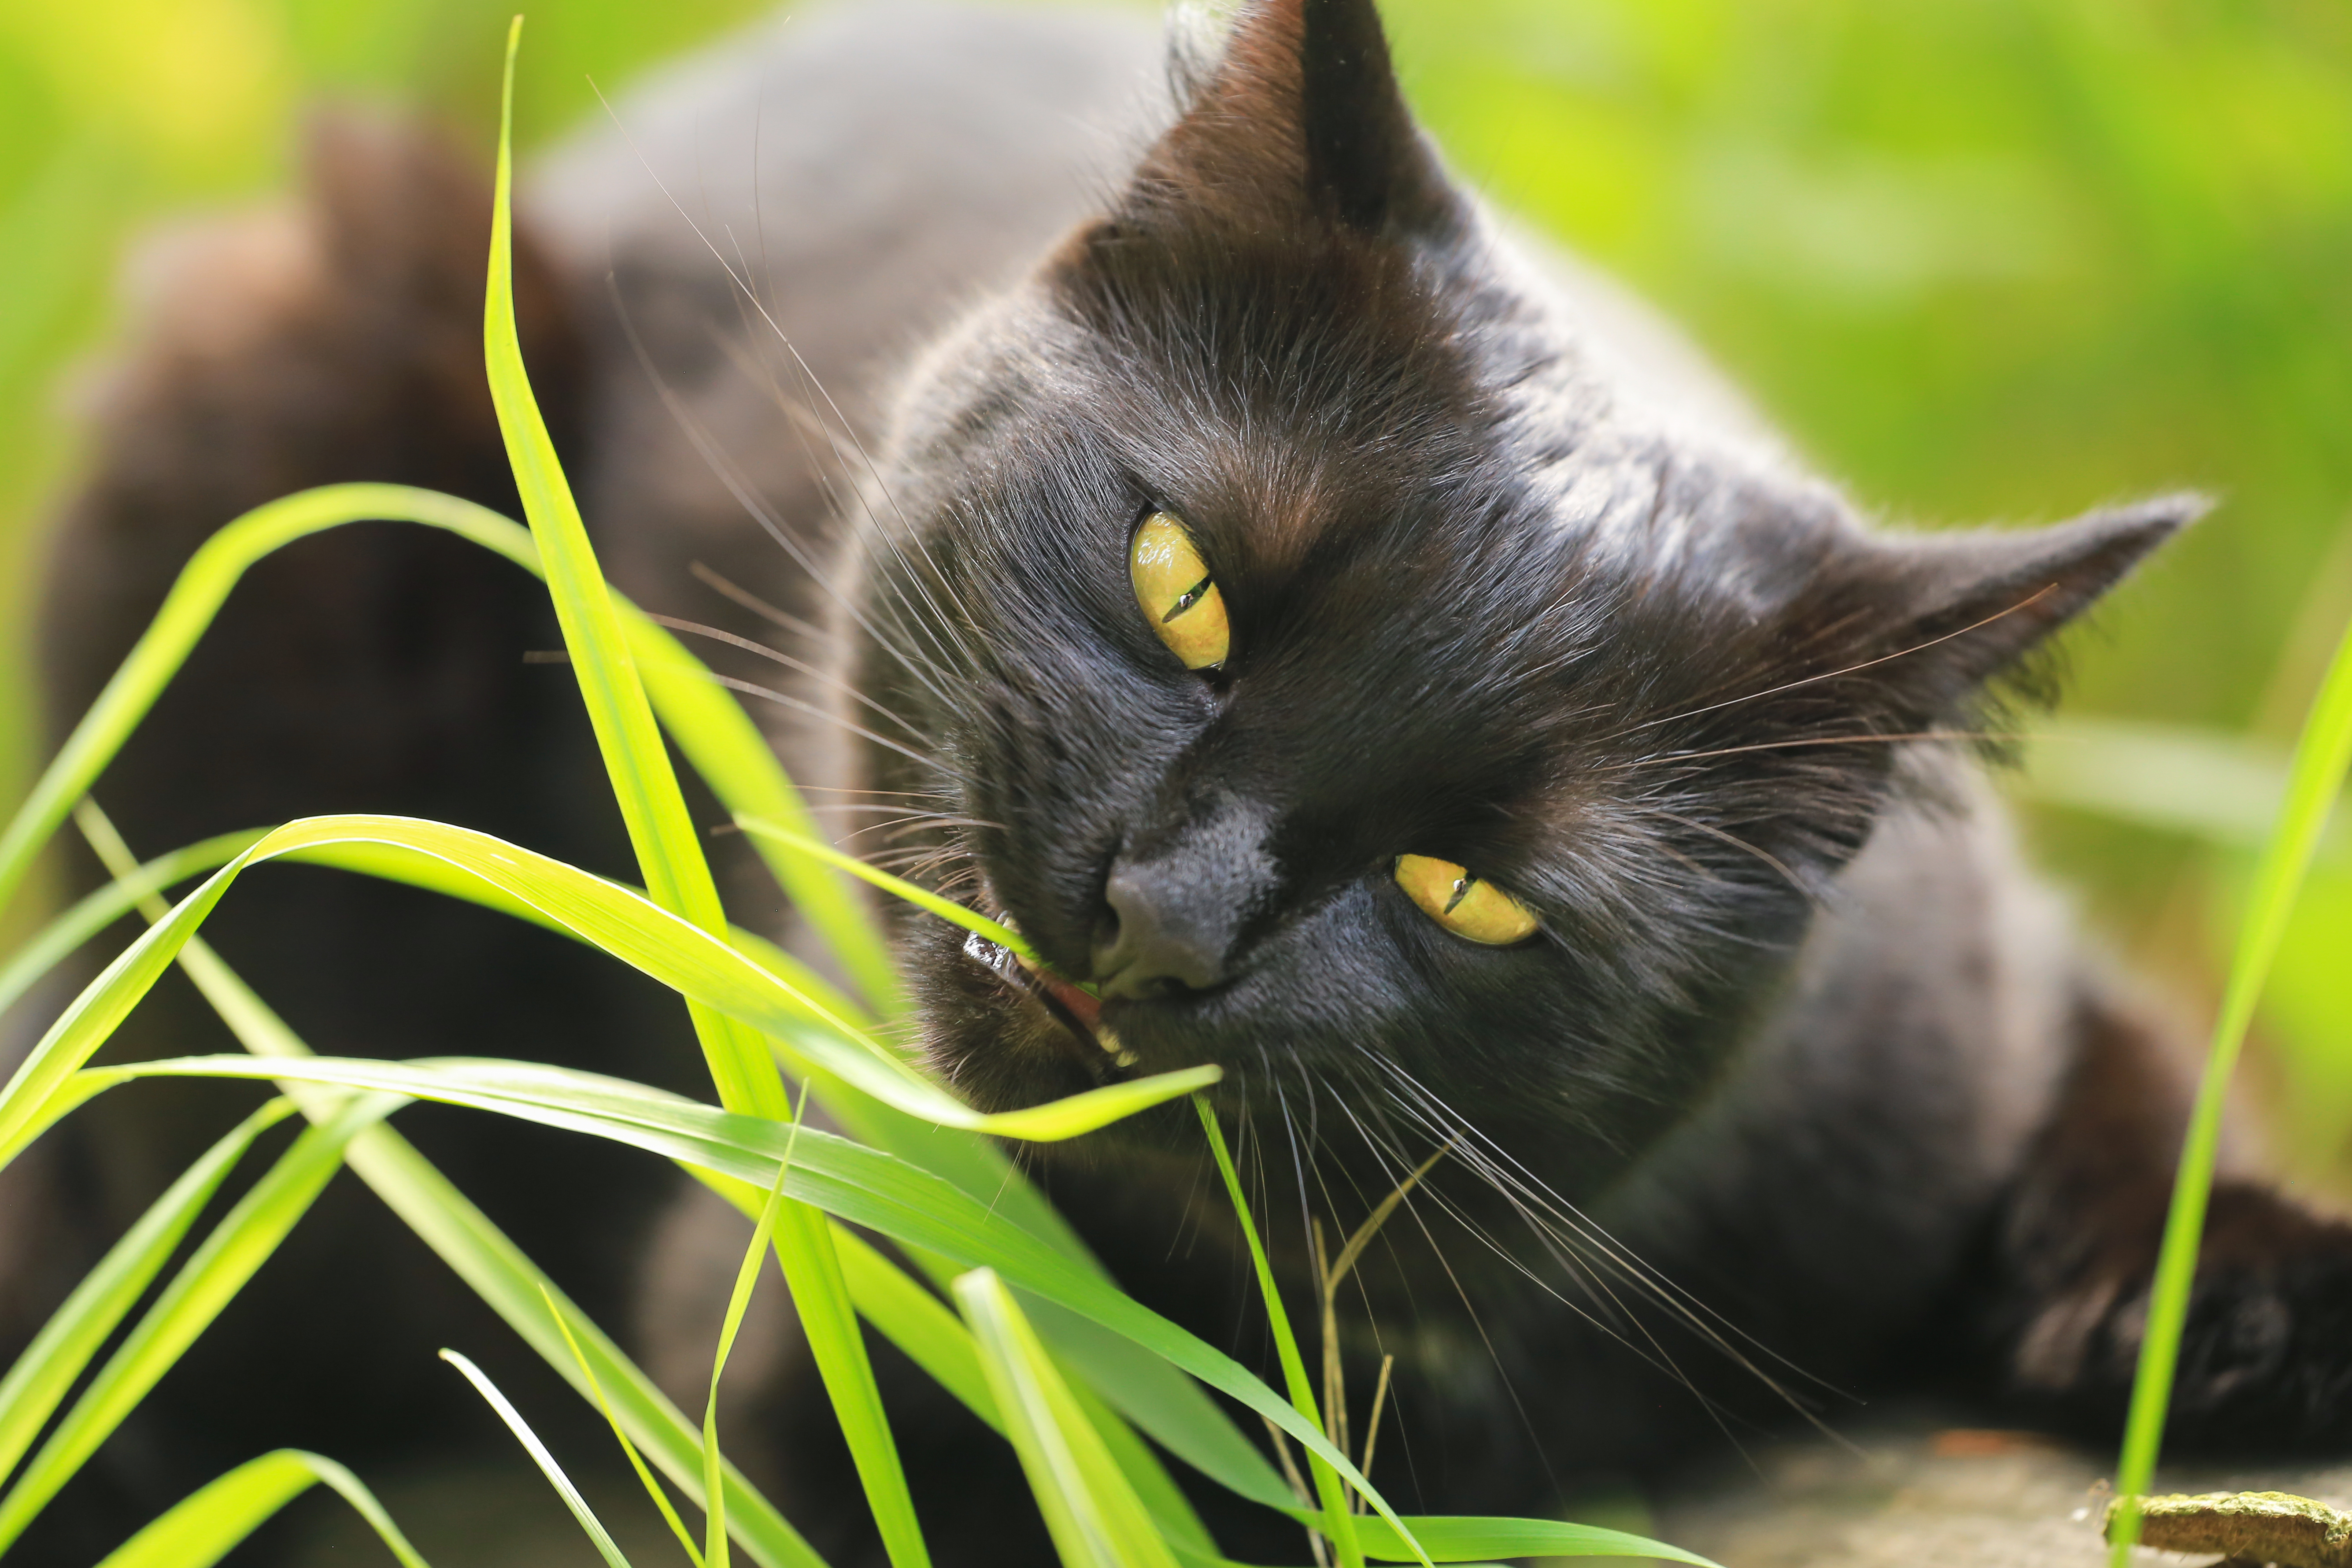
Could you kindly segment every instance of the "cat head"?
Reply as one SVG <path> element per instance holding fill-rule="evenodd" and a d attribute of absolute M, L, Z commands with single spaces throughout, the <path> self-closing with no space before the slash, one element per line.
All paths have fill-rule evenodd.
<path fill-rule="evenodd" d="M 880 477 L 889 502 L 862 549 L 865 687 L 919 739 L 872 753 L 876 781 L 961 820 L 931 845 L 940 887 L 1015 923 L 1055 973 L 1040 982 L 935 921 L 910 936 L 933 1057 L 982 1105 L 1024 1104 L 1119 1074 L 1219 1062 L 1234 1097 L 1298 1100 L 1329 1085 L 1425 1098 L 1480 1124 L 1530 1118 L 1612 1158 L 1672 1116 L 1710 1072 L 1743 1003 L 1775 977 L 1895 793 L 1911 738 L 1966 727 L 1980 693 L 2181 523 L 2194 503 L 2163 500 L 2039 531 L 1901 537 L 1866 531 L 1838 495 L 1756 444 L 1698 424 L 1675 396 L 1629 391 L 1580 305 L 1516 255 L 1448 176 L 1404 108 L 1370 0 L 1271 0 L 1250 7 L 1109 208 L 932 350 L 907 384 Z"/>

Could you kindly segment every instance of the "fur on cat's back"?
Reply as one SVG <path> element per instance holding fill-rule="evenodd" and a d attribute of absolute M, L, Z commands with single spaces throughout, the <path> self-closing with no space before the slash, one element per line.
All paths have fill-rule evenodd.
<path fill-rule="evenodd" d="M 2182 1112 L 2169 1047 L 2026 872 L 1972 754 L 1927 740 L 1873 773 L 1823 777 L 1846 815 L 1779 855 L 1741 841 L 1724 860 L 1795 910 L 1716 1016 L 1677 1023 L 1693 1060 L 1628 1100 L 1625 1131 L 1516 1126 L 1489 1150 L 1511 1201 L 1441 1166 L 1424 1238 L 1363 1269 L 1406 1429 L 1374 1478 L 1427 1511 L 1541 1513 L 1578 1470 L 1657 1471 L 1715 1452 L 1721 1418 L 1783 1419 L 1816 1377 L 1869 1391 L 1952 1374 L 1985 1403 L 2097 1431 L 2120 1415 Z M 1362 145 L 1423 169 L 1365 0 L 1268 0 L 1169 79 L 1157 33 L 1130 16 L 908 3 L 815 8 L 672 69 L 538 164 L 520 204 L 525 352 L 607 570 L 639 604 L 782 652 L 796 668 L 719 640 L 698 648 L 739 683 L 795 775 L 830 804 L 897 765 L 845 742 L 838 677 L 862 634 L 844 584 L 892 584 L 889 548 L 971 475 L 921 456 L 1012 409 L 1007 364 L 1050 381 L 1063 312 L 1171 205 L 1223 200 L 1202 169 L 1265 177 L 1218 136 L 1299 137 L 1360 180 L 1387 177 Z M 476 357 L 486 190 L 474 165 L 404 128 L 341 121 L 316 132 L 310 188 L 296 205 L 185 237 L 107 386 L 91 466 L 64 520 L 44 608 L 47 701 L 59 734 L 109 675 L 191 550 L 238 510 L 304 485 L 362 478 L 433 485 L 513 510 Z M 319 810 L 402 811 L 479 826 L 615 876 L 629 867 L 564 670 L 521 661 L 555 637 L 530 585 L 456 545 L 384 526 L 309 540 L 258 568 L 98 795 L 141 852 Z M 202 1479 L 266 1447 L 295 1442 L 357 1460 L 430 1450 L 462 1398 L 416 1383 L 433 1346 L 504 1338 L 364 1194 L 335 1193 L 47 1525 L 57 1552 L 89 1558 Z M 1507 305 L 1465 316 L 1488 358 L 1526 343 L 1527 369 L 1495 400 L 1562 526 L 1650 552 L 1687 504 L 1695 572 L 1737 576 L 1701 523 L 1722 497 L 1763 496 L 1844 540 L 1846 509 L 1671 329 L 1579 262 L 1546 253 L 1457 194 L 1430 253 Z M 666 996 L 498 917 L 298 870 L 238 889 L 206 932 L 303 1035 L 339 1054 L 537 1056 L 691 1089 L 693 1047 Z M 2352 1235 L 2244 1179 L 2219 1187 L 2174 1421 L 2178 1438 L 2248 1447 L 2352 1439 Z M 637 1321 L 641 1353 L 689 1384 L 726 1279 L 688 1266 L 709 1209 L 603 1151 L 419 1108 L 418 1142 L 604 1322 Z M 2020 539 L 1986 533 L 1916 549 L 1985 605 L 1873 661 L 1955 689 L 1903 700 L 1943 715 L 2120 576 L 2195 508 L 2163 500 Z M 5 1179 L 58 1224 L 6 1237 L 3 1331 L 16 1344 L 58 1293 L 58 1261 L 122 1226 L 237 1107 L 158 1095 L 81 1112 Z M 1228 1237 L 1149 1147 L 1040 1173 L 1116 1272 L 1145 1300 L 1222 1344 L 1260 1342 Z M 836 1563 L 872 1549 L 823 1399 L 784 1331 L 740 1421 L 746 1459 Z M 1042 1540 L 1003 1447 L 886 1352 L 885 1373 L 934 1542 Z M 383 1376 L 331 1403 L 247 1376 L 263 1356 L 334 1358 L 336 1330 L 290 1350 L 278 1326 L 328 1299 Z M 913 930 L 909 964 L 938 980 L 941 1059 L 983 1099 L 1009 1081 L 952 1049 L 956 1021 L 1003 1005 L 934 931 Z M 126 1027 L 118 1050 L 160 1057 L 218 1047 L 200 1002 L 165 988 Z M 735 916 L 791 939 L 793 921 L 724 840 Z M 1295 1527 L 1212 1513 L 1234 1551 L 1297 1552 Z M 1277 1182 L 1268 1223 L 1297 1284 L 1303 1229 Z M 1351 189 L 1338 204 L 1342 248 L 1386 243 Z M 1549 1229 L 1465 1245 L 1535 1208 Z M 1739 779 L 1758 802 L 1803 782 L 1793 773 Z"/>

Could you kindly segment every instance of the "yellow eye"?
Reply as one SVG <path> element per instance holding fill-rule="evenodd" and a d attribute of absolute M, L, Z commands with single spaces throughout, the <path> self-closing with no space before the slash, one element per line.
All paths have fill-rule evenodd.
<path fill-rule="evenodd" d="M 1138 603 L 1157 635 L 1188 669 L 1207 670 L 1220 667 L 1227 657 L 1231 637 L 1223 598 L 1202 557 L 1181 523 L 1168 512 L 1154 512 L 1139 527 L 1130 550 L 1130 577 Z"/>
<path fill-rule="evenodd" d="M 1453 933 L 1483 945 L 1505 945 L 1519 942 L 1536 931 L 1536 917 L 1521 901 L 1483 879 L 1474 877 L 1460 865 L 1428 857 L 1408 854 L 1398 857 L 1393 872 L 1399 885 L 1425 914 Z"/>

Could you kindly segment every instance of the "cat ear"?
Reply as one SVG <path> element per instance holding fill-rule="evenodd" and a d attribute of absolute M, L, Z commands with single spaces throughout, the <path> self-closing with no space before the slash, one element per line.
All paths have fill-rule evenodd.
<path fill-rule="evenodd" d="M 1448 226 L 1460 216 L 1457 197 L 1402 101 L 1374 0 L 1257 0 L 1241 12 L 1220 56 L 1193 84 L 1182 116 L 1144 159 L 1130 192 L 1130 205 L 1208 205 L 1245 221 L 1297 214 L 1301 206 L 1365 231 L 1421 231 Z"/>
<path fill-rule="evenodd" d="M 1889 646 L 1877 655 L 1887 683 L 1901 692 L 1906 706 L 1925 715 L 1947 714 L 1963 705 L 1975 690 L 2010 669 L 2123 579 L 2147 555 L 2210 508 L 2206 498 L 2182 493 L 2096 511 L 2073 521 L 2036 531 L 1989 531 L 1880 542 L 1895 551 L 1895 602 L 1903 606 Z"/>

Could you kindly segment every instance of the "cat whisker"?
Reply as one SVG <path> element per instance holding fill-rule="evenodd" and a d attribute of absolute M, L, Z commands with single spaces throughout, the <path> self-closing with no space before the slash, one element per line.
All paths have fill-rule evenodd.
<path fill-rule="evenodd" d="M 871 458 L 849 422 L 763 301 L 736 267 L 730 263 L 694 217 L 676 197 L 608 102 L 598 92 L 607 114 L 635 153 L 648 176 L 729 278 L 740 299 L 747 300 L 790 357 L 805 386 L 821 398 L 842 431 L 847 434 L 867 477 L 902 524 L 906 521 Z M 958 602 L 959 617 L 950 621 L 931 598 L 928 587 L 918 579 L 916 584 L 934 614 L 951 635 L 956 626 L 972 624 L 967 608 Z M 918 531 L 910 531 L 914 542 L 951 601 L 956 599 Z M 848 466 L 841 449 L 839 437 L 828 424 L 824 429 L 836 460 L 845 469 Z M 871 523 L 879 523 L 863 505 L 863 487 L 858 487 L 862 508 Z M 886 542 L 904 563 L 895 540 L 888 539 L 885 529 Z"/>
<path fill-rule="evenodd" d="M 744 695 L 757 697 L 786 708 L 833 723 L 850 733 L 898 753 L 927 768 L 937 769 L 937 760 L 878 734 L 823 706 L 746 679 L 714 673 L 710 677 L 716 683 Z"/>
<path fill-rule="evenodd" d="M 1766 1346 L 1624 1249 L 1515 1159 L 1429 1092 L 1401 1066 L 1373 1052 L 1363 1054 L 1412 1092 L 1413 1099 L 1439 1112 L 1444 1125 L 1464 1140 L 1460 1152 L 1463 1162 L 1486 1177 L 1508 1201 L 1523 1200 L 1545 1217 L 1537 1228 L 1570 1243 L 1591 1262 L 1600 1264 L 1662 1305 L 1685 1327 L 1758 1380 L 1816 1428 L 1843 1444 L 1844 1440 L 1825 1425 L 1808 1404 L 1731 1342 L 1727 1333 L 1734 1335 L 1825 1392 L 1843 1398 L 1850 1396 Z"/>
<path fill-rule="evenodd" d="M 754 654 L 831 687 L 919 741 L 923 737 L 914 725 L 887 706 L 856 689 L 852 684 L 830 671 L 724 629 L 668 616 L 648 613 L 647 618 L 667 628 L 714 640 Z"/>
<path fill-rule="evenodd" d="M 998 828 L 1000 825 L 950 814 L 927 812 L 905 816 L 884 822 L 869 824 L 852 831 L 847 837 L 853 839 L 867 834 L 877 834 L 893 840 L 900 839 L 916 831 L 934 830 L 942 826 Z M 926 845 L 919 847 L 933 848 L 937 847 Z"/>
<path fill-rule="evenodd" d="M 614 286 L 613 299 L 624 334 L 673 420 L 725 489 L 808 577 L 841 605 L 845 613 L 919 684 L 944 705 L 951 700 L 941 682 L 952 680 L 944 666 L 887 635 L 853 597 L 843 593 L 821 563 L 736 469 L 702 422 L 688 408 L 646 347 L 626 303 Z"/>
<path fill-rule="evenodd" d="M 838 646 L 840 639 L 837 632 L 776 607 L 698 560 L 688 563 L 689 573 L 726 598 L 807 642 L 828 642 Z"/>
<path fill-rule="evenodd" d="M 2053 584 L 1997 612 L 1951 632 L 1891 653 L 1839 668 L 1790 681 L 1739 697 L 1686 710 L 1682 713 L 1630 725 L 1601 739 L 1608 742 L 1645 729 L 1679 722 L 1707 713 L 1845 677 L 1922 652 L 1970 633 L 2027 609 L 2056 590 Z"/>
<path fill-rule="evenodd" d="M 1665 763 L 1705 760 L 1735 755 L 1840 745 L 1894 744 L 1921 742 L 2027 742 L 2040 738 L 2032 732 L 1962 729 L 1948 729 L 1901 732 L 1851 734 L 1809 737 L 1713 749 L 1652 753 L 1625 763 L 1596 770 L 1604 773 L 1625 773 Z"/>
<path fill-rule="evenodd" d="M 738 294 L 737 304 L 744 331 L 740 336 L 710 331 L 713 344 L 750 379 L 764 384 L 771 400 L 790 426 L 832 515 L 851 518 L 851 499 L 911 578 L 915 569 L 866 504 L 864 495 L 854 483 L 846 490 L 835 483 L 835 473 L 846 467 L 839 433 L 804 399 L 788 395 L 775 377 L 772 365 L 747 347 L 758 336 Z M 960 663 L 970 663 L 972 649 L 958 641 L 952 650 L 940 647 L 941 632 L 953 639 L 969 621 L 968 613 L 952 619 L 944 616 L 926 587 L 916 583 L 931 612 L 927 616 L 911 604 L 896 583 L 885 584 L 936 652 L 950 652 Z M 830 399 L 792 344 L 777 328 L 777 337 L 795 363 L 797 375 L 817 395 Z M 832 450 L 833 464 L 822 462 L 808 442 L 813 433 Z M 869 470 L 873 468 L 861 445 L 857 453 Z M 772 328 L 774 324 L 763 308 L 757 312 Z M 848 433 L 853 445 L 857 440 L 853 430 Z"/>
<path fill-rule="evenodd" d="M 1655 807 L 1643 808 L 1643 814 L 1672 822 L 1706 835 L 1752 856 L 1778 873 L 1797 893 L 1810 903 L 1818 901 L 1817 893 L 1785 863 L 1769 852 L 1728 831 L 1694 817 Z"/>

